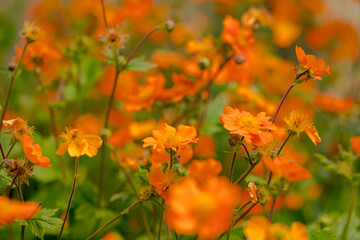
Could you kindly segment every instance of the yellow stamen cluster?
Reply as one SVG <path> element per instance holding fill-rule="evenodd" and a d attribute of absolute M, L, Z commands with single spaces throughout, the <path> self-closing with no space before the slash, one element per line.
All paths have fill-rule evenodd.
<path fill-rule="evenodd" d="M 42 31 L 38 25 L 33 21 L 25 21 L 24 24 L 23 28 L 20 32 L 20 37 L 24 37 L 27 41 L 29 43 L 33 42 L 40 39 L 43 32 Z"/>
<path fill-rule="evenodd" d="M 105 35 L 101 37 L 101 39 L 107 46 L 111 48 L 115 48 L 119 49 L 124 48 L 125 43 L 128 41 L 129 37 L 130 36 L 121 33 L 119 29 L 118 29 L 113 28 L 109 29 Z"/>
<path fill-rule="evenodd" d="M 273 156 L 277 153 L 280 148 L 280 144 L 279 140 L 273 140 L 273 141 L 262 146 L 259 146 L 257 149 L 260 154 L 264 156 L 269 156 L 269 157 Z"/>
<path fill-rule="evenodd" d="M 284 118 L 284 121 L 286 125 L 287 129 L 298 134 L 308 129 L 312 126 L 313 122 L 310 120 L 309 116 L 302 111 L 300 110 L 294 110 Z"/>

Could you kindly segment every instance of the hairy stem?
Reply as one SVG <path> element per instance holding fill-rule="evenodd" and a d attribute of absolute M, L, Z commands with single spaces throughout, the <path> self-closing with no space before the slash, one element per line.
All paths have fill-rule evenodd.
<path fill-rule="evenodd" d="M 141 200 L 136 200 L 134 203 L 127 208 L 125 209 L 116 216 L 101 227 L 86 239 L 87 240 L 91 239 L 95 236 L 101 231 L 104 229 L 123 215 L 128 213 L 128 211 L 143 201 Z"/>
<path fill-rule="evenodd" d="M 61 239 L 63 231 L 69 212 L 71 205 L 71 204 L 75 190 L 76 186 L 77 179 L 78 175 L 79 163 L 79 157 L 77 157 L 75 162 L 74 179 L 72 188 L 68 203 L 66 213 L 63 222 L 58 239 L 59 240 Z"/>
<path fill-rule="evenodd" d="M 2 123 L 4 119 L 5 115 L 8 105 L 11 95 L 14 82 L 18 72 L 24 56 L 24 54 L 29 43 L 27 41 L 22 51 L 22 53 L 20 59 L 16 68 L 11 77 L 10 85 L 9 86 L 5 100 L 4 104 L 2 108 L 2 111 L 0 119 L 0 137 L 1 135 Z"/>

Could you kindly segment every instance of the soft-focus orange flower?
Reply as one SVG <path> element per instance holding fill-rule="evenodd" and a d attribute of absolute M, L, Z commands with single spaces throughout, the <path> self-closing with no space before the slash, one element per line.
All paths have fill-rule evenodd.
<path fill-rule="evenodd" d="M 354 103 L 353 99 L 349 97 L 347 98 L 338 98 L 333 96 L 329 94 L 316 94 L 314 98 L 314 102 L 316 106 L 323 110 L 330 112 L 339 114 L 344 113 L 350 111 L 353 107 Z"/>
<path fill-rule="evenodd" d="M 252 30 L 247 28 L 242 28 L 239 20 L 236 19 L 229 15 L 227 15 L 223 21 L 223 29 L 221 33 L 221 38 L 224 43 L 229 43 L 233 49 L 236 53 L 240 53 L 242 48 L 247 47 L 245 46 L 252 45 L 256 41 Z"/>
<path fill-rule="evenodd" d="M 309 240 L 307 230 L 305 225 L 299 222 L 293 222 L 290 227 L 290 229 L 280 223 L 270 224 L 268 220 L 263 216 L 252 216 L 246 223 L 244 229 L 244 233 L 247 240 L 263 240 L 274 239 L 297 240 Z"/>
<path fill-rule="evenodd" d="M 158 50 L 156 51 L 154 51 L 152 55 L 152 62 L 158 65 L 159 68 L 166 69 L 172 66 L 178 67 L 184 60 L 185 59 L 184 56 L 179 53 L 174 52 L 170 51 Z"/>
<path fill-rule="evenodd" d="M 23 150 L 25 154 L 26 158 L 34 164 L 41 167 L 51 167 L 49 158 L 42 156 L 42 150 L 39 144 L 37 144 L 33 145 L 33 141 L 28 135 L 24 134 L 21 139 L 22 143 Z"/>
<path fill-rule="evenodd" d="M 343 22 L 339 21 L 333 21 L 320 26 L 315 27 L 307 32 L 306 37 L 310 47 L 317 49 L 325 49 L 330 52 L 331 59 L 339 60 L 354 60 L 358 57 L 359 39 L 358 34 L 356 28 L 348 23 Z M 305 2 L 311 2 L 303 0 Z M 332 47 L 329 49 L 329 45 Z"/>
<path fill-rule="evenodd" d="M 9 129 L 11 134 L 13 135 L 13 140 L 20 140 L 24 134 L 31 136 L 35 127 L 31 126 L 33 127 L 28 126 L 27 121 L 23 120 L 24 119 L 17 117 L 19 118 L 7 120 L 3 120 L 3 123 L 2 123 L 4 127 Z"/>
<path fill-rule="evenodd" d="M 284 200 L 284 204 L 287 208 L 292 210 L 296 210 L 300 209 L 303 205 L 304 201 L 303 197 L 299 194 L 296 194 L 292 193 L 294 194 L 289 194 L 285 195 Z"/>
<path fill-rule="evenodd" d="M 171 169 L 167 168 L 165 172 L 165 174 L 163 171 L 159 170 L 155 170 L 150 172 L 146 174 L 146 176 L 149 180 L 150 185 L 154 187 L 156 192 L 162 197 L 165 199 L 167 198 L 167 191 L 170 186 L 176 182 L 176 179 L 175 174 Z"/>
<path fill-rule="evenodd" d="M 240 190 L 238 186 L 233 185 L 224 177 L 215 177 L 204 182 L 200 185 L 194 178 L 187 179 L 176 185 L 173 185 L 169 190 L 168 197 L 165 202 L 168 207 L 165 213 L 165 219 L 168 225 L 176 232 L 186 235 L 198 234 L 199 238 L 204 239 L 213 239 L 225 231 L 228 230 L 232 223 L 233 211 L 239 202 Z"/>
<path fill-rule="evenodd" d="M 94 134 L 99 135 L 103 125 L 99 118 L 92 114 L 88 113 L 89 114 L 83 114 L 77 117 L 74 127 L 82 131 L 87 134 Z"/>
<path fill-rule="evenodd" d="M 178 149 L 177 154 L 176 152 L 175 157 L 179 157 L 180 159 L 180 160 L 179 164 L 183 166 L 187 164 L 192 158 L 194 154 L 194 151 L 192 145 L 188 144 L 188 145 L 183 146 L 179 148 Z"/>
<path fill-rule="evenodd" d="M 306 134 L 315 145 L 319 142 L 321 142 L 321 139 L 318 134 L 317 130 L 310 119 L 310 117 L 300 110 L 294 110 L 283 119 L 286 124 L 287 129 L 294 133 L 300 134 L 303 130 Z"/>
<path fill-rule="evenodd" d="M 61 134 L 60 137 L 64 139 L 66 142 L 61 144 L 56 152 L 57 155 L 62 155 L 66 153 L 66 149 L 70 157 L 79 157 L 86 154 L 87 156 L 92 157 L 97 154 L 98 150 L 102 144 L 102 140 L 99 136 L 95 135 L 86 134 L 79 130 L 75 129 L 65 128 L 66 132 Z"/>
<path fill-rule="evenodd" d="M 194 149 L 196 156 L 201 158 L 214 157 L 216 145 L 214 139 L 211 137 L 202 133 L 200 133 L 199 136 L 199 142 L 195 145 Z"/>
<path fill-rule="evenodd" d="M 351 147 L 354 152 L 358 155 L 360 155 L 360 136 L 355 136 L 357 137 L 353 137 L 350 139 L 351 143 Z"/>
<path fill-rule="evenodd" d="M 266 113 L 262 112 L 254 116 L 247 112 L 243 111 L 241 112 L 237 109 L 233 109 L 228 106 L 224 108 L 224 114 L 220 114 L 220 120 L 224 127 L 226 129 L 230 131 L 230 134 L 236 134 L 244 137 L 250 139 L 253 144 L 257 146 L 261 146 L 272 141 L 273 140 L 273 136 L 269 130 L 275 130 L 277 127 L 268 120 L 272 117 L 266 117 Z"/>
<path fill-rule="evenodd" d="M 196 137 L 197 133 L 195 128 L 183 125 L 179 125 L 176 130 L 174 127 L 170 126 L 165 122 L 163 126 L 160 130 L 153 130 L 153 137 L 148 137 L 142 140 L 144 141 L 143 147 L 153 146 L 151 147 L 155 148 L 165 148 L 169 149 L 170 148 L 176 151 L 180 147 L 184 146 L 190 143 L 195 143 L 199 140 Z"/>
<path fill-rule="evenodd" d="M 270 157 L 264 156 L 262 159 L 266 165 L 273 173 L 278 174 L 286 179 L 290 181 L 299 181 L 305 179 L 310 179 L 311 177 L 311 173 L 306 169 L 301 166 L 295 162 L 276 156 L 272 160 Z"/>
<path fill-rule="evenodd" d="M 122 147 L 128 143 L 132 141 L 133 141 L 133 137 L 131 136 L 128 128 L 123 128 L 120 128 L 113 132 L 111 134 L 108 138 L 109 143 L 112 145 L 116 147 Z"/>
<path fill-rule="evenodd" d="M 29 220 L 33 218 L 38 212 L 41 208 L 39 204 L 34 202 L 20 202 L 15 200 L 11 200 L 6 197 L 2 196 L 0 196 L 0 226 L 9 224 L 13 222 L 13 221 L 17 219 L 22 220 Z"/>
<path fill-rule="evenodd" d="M 306 55 L 302 48 L 297 46 L 296 47 L 296 53 L 298 60 L 303 67 L 307 70 L 309 71 L 309 76 L 317 80 L 321 80 L 323 79 L 319 76 L 326 73 L 330 74 L 330 69 L 329 65 L 325 67 L 325 63 L 323 59 L 316 59 L 314 55 Z"/>
<path fill-rule="evenodd" d="M 191 176 L 198 180 L 200 184 L 201 183 L 208 179 L 218 176 L 221 173 L 222 169 L 222 164 L 218 161 L 214 159 L 210 158 L 209 159 L 203 160 L 202 161 L 194 160 L 191 163 L 188 169 L 189 173 L 189 176 Z"/>
<path fill-rule="evenodd" d="M 142 122 L 133 121 L 130 123 L 129 128 L 129 132 L 131 136 L 135 139 L 140 139 L 149 135 L 154 128 L 156 127 L 156 123 L 154 119 L 148 119 L 150 120 L 140 121 Z"/>
<path fill-rule="evenodd" d="M 102 237 L 101 240 L 123 240 L 123 238 L 118 233 L 114 232 L 107 232 L 109 233 L 105 233 Z"/>

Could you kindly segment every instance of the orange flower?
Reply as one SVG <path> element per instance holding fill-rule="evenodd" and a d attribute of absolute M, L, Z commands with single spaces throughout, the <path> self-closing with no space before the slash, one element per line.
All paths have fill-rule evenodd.
<path fill-rule="evenodd" d="M 244 233 L 247 240 L 256 240 L 279 239 L 284 239 L 288 240 L 292 239 L 301 240 L 309 240 L 310 238 L 308 237 L 307 230 L 305 225 L 299 222 L 293 222 L 290 227 L 290 229 L 280 223 L 270 224 L 268 220 L 263 216 L 252 216 L 246 223 L 244 229 Z"/>
<path fill-rule="evenodd" d="M 213 157 L 215 154 L 215 149 L 216 145 L 214 139 L 208 135 L 207 135 L 200 133 L 199 136 L 199 141 L 194 148 L 195 154 L 199 157 L 204 158 Z"/>
<path fill-rule="evenodd" d="M 305 179 L 310 179 L 311 177 L 311 173 L 306 169 L 302 167 L 298 164 L 295 162 L 290 161 L 286 159 L 275 156 L 274 159 L 265 156 L 262 159 L 266 165 L 273 173 L 278 174 L 286 179 L 290 181 L 299 181 Z"/>
<path fill-rule="evenodd" d="M 339 114 L 344 113 L 350 111 L 353 107 L 354 103 L 353 99 L 349 97 L 347 98 L 343 98 L 343 99 L 332 96 L 328 94 L 316 94 L 314 98 L 314 102 L 316 106 L 323 110 L 330 112 Z"/>
<path fill-rule="evenodd" d="M 40 209 L 40 205 L 38 203 L 32 202 L 19 202 L 15 200 L 11 200 L 6 197 L 2 196 L 0 196 L 0 226 L 12 223 L 14 220 L 18 219 L 25 220 L 29 220 L 33 218 L 37 213 Z"/>
<path fill-rule="evenodd" d="M 163 128 L 159 130 L 153 130 L 153 137 L 148 137 L 142 140 L 144 141 L 143 147 L 153 146 L 153 148 L 165 148 L 169 149 L 170 148 L 176 151 L 180 147 L 184 146 L 190 143 L 195 143 L 199 140 L 196 137 L 197 133 L 195 128 L 183 125 L 179 125 L 176 129 L 170 126 L 166 123 L 164 123 Z"/>
<path fill-rule="evenodd" d="M 169 190 L 168 197 L 165 204 L 169 207 L 165 213 L 165 219 L 168 225 L 178 233 L 187 235 L 198 234 L 199 238 L 204 239 L 213 239 L 223 232 L 229 229 L 232 223 L 233 211 L 239 202 L 240 190 L 238 186 L 233 185 L 224 177 L 217 177 L 208 180 L 201 185 L 194 179 L 187 179 L 176 185 L 172 186 Z"/>
<path fill-rule="evenodd" d="M 294 133 L 300 134 L 300 133 L 304 131 L 310 139 L 316 146 L 318 142 L 321 142 L 321 138 L 319 137 L 317 129 L 313 125 L 312 121 L 308 118 L 310 117 L 300 110 L 293 110 L 293 111 L 283 119 L 286 124 L 287 129 Z"/>
<path fill-rule="evenodd" d="M 165 199 L 167 198 L 167 194 L 166 190 L 170 187 L 169 186 L 175 183 L 175 176 L 174 172 L 170 169 L 166 169 L 166 170 L 165 174 L 163 171 L 159 170 L 152 171 L 146 174 L 146 176 L 149 180 L 150 185 L 154 187 L 156 192 L 162 197 Z"/>
<path fill-rule="evenodd" d="M 351 147 L 354 152 L 358 155 L 360 155 L 360 136 L 355 136 L 357 137 L 353 137 L 350 139 L 351 143 Z"/>
<path fill-rule="evenodd" d="M 314 55 L 306 55 L 302 48 L 297 46 L 296 47 L 296 53 L 298 60 L 303 68 L 304 68 L 299 74 L 301 74 L 306 71 L 310 71 L 307 73 L 309 74 L 311 78 L 313 78 L 317 80 L 321 80 L 323 79 L 319 76 L 326 73 L 330 74 L 330 68 L 329 66 L 325 66 L 325 63 L 323 59 L 319 59 L 317 60 Z"/>
<path fill-rule="evenodd" d="M 98 151 L 98 148 L 102 145 L 102 141 L 100 137 L 96 135 L 91 135 L 85 134 L 81 131 L 77 129 L 73 129 L 65 128 L 66 132 L 60 135 L 66 142 L 61 144 L 56 152 L 57 155 L 62 155 L 66 153 L 66 149 L 71 157 L 79 157 L 86 154 L 87 156 L 92 157 L 96 155 Z"/>
<path fill-rule="evenodd" d="M 193 160 L 190 165 L 188 169 L 189 173 L 189 176 L 193 176 L 196 179 L 201 183 L 208 179 L 218 176 L 222 170 L 222 166 L 220 162 L 215 160 L 215 159 L 210 158 L 202 161 L 194 160 Z"/>
<path fill-rule="evenodd" d="M 123 240 L 123 238 L 118 233 L 114 232 L 107 232 L 109 233 L 105 233 L 102 237 L 101 240 Z"/>
<path fill-rule="evenodd" d="M 41 167 L 51 167 L 49 158 L 42 156 L 42 150 L 39 144 L 37 144 L 33 145 L 33 141 L 30 137 L 25 134 L 21 137 L 21 138 L 23 150 L 27 159 L 33 163 L 34 164 Z"/>
<path fill-rule="evenodd" d="M 100 134 L 101 128 L 102 130 L 103 125 L 99 118 L 94 115 L 90 113 L 86 113 L 88 114 L 83 114 L 77 117 L 75 124 L 75 128 L 80 130 L 88 134 Z"/>
<path fill-rule="evenodd" d="M 225 128 L 230 131 L 230 134 L 236 134 L 244 137 L 250 139 L 253 144 L 257 146 L 261 146 L 272 141 L 274 136 L 268 130 L 275 130 L 276 126 L 269 121 L 270 117 L 266 117 L 266 113 L 264 112 L 259 113 L 256 117 L 249 113 L 244 111 L 241 112 L 237 109 L 233 109 L 228 106 L 224 108 L 224 114 L 220 114 L 220 120 L 224 127 Z"/>
<path fill-rule="evenodd" d="M 31 136 L 35 127 L 29 127 L 26 121 L 21 118 L 17 117 L 19 118 L 8 120 L 3 120 L 3 123 L 2 123 L 5 128 L 9 128 L 10 132 L 13 136 L 13 140 L 20 140 L 24 134 L 29 135 Z"/>

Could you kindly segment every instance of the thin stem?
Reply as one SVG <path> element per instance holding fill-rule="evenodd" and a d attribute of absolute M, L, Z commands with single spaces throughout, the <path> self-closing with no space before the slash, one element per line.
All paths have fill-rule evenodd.
<path fill-rule="evenodd" d="M 106 28 L 108 28 L 108 25 L 106 15 L 105 7 L 104 0 L 101 0 L 102 7 L 102 11 L 104 23 Z"/>
<path fill-rule="evenodd" d="M 6 160 L 8 158 L 12 150 L 15 145 L 15 141 L 11 146 L 6 155 Z"/>
<path fill-rule="evenodd" d="M 6 158 L 3 148 L 1 143 L 0 141 L 0 146 L 1 154 L 3 158 L 4 161 Z M 1 168 L 2 163 L 0 166 Z M 1 124 L 2 124 L 2 123 L 1 122 Z"/>
<path fill-rule="evenodd" d="M 15 182 L 18 176 L 23 169 L 24 167 L 23 165 L 18 171 L 14 177 L 14 178 L 9 187 L 7 191 L 6 196 L 9 197 L 10 193 Z"/>
<path fill-rule="evenodd" d="M 253 169 L 254 168 L 255 168 L 260 161 L 262 159 L 258 159 L 260 160 L 255 161 L 246 171 L 235 183 L 236 184 L 240 184 L 250 173 Z"/>
<path fill-rule="evenodd" d="M 137 200 L 127 208 L 125 209 L 116 216 L 101 227 L 86 239 L 87 240 L 91 239 L 92 238 L 97 235 L 97 234 L 108 226 L 119 218 L 123 215 L 128 213 L 130 209 L 131 209 L 143 201 L 144 200 Z"/>
<path fill-rule="evenodd" d="M 251 205 L 251 207 L 247 210 L 240 216 L 238 217 L 232 225 L 233 226 L 234 226 L 248 214 L 257 204 L 258 203 L 253 203 L 253 205 Z"/>
<path fill-rule="evenodd" d="M 160 209 L 166 210 L 165 206 L 158 201 L 157 199 L 153 198 L 153 201 L 158 205 L 162 208 Z"/>
<path fill-rule="evenodd" d="M 235 149 L 234 153 L 230 167 L 229 172 L 229 178 L 230 182 L 232 182 L 233 172 L 234 167 L 237 154 L 236 150 Z"/>
<path fill-rule="evenodd" d="M 285 93 L 282 98 L 275 113 L 275 114 L 272 119 L 272 123 L 274 123 L 277 116 L 284 101 L 291 90 L 296 84 L 295 85 L 296 80 L 300 79 L 301 77 L 302 76 L 308 72 L 306 71 L 296 76 L 295 77 L 293 81 L 290 86 Z"/>
<path fill-rule="evenodd" d="M 351 203 L 347 218 L 342 234 L 342 240 L 346 240 L 347 236 L 348 229 L 349 227 L 353 212 L 354 212 L 354 206 L 355 208 L 358 193 L 359 187 L 357 184 L 353 184 L 352 195 Z"/>
<path fill-rule="evenodd" d="M 293 133 L 291 132 L 290 132 L 282 145 L 279 150 L 278 149 L 277 155 L 279 155 L 286 144 L 291 137 L 292 137 Z M 267 181 L 267 185 L 271 185 L 270 184 L 272 178 L 272 174 L 273 174 L 271 170 Z"/>
<path fill-rule="evenodd" d="M 173 230 L 175 237 L 176 238 L 174 239 L 179 240 L 179 238 L 178 234 L 174 231 Z"/>
<path fill-rule="evenodd" d="M 173 165 L 173 151 L 170 147 L 170 163 L 169 168 L 172 169 Z"/>
<path fill-rule="evenodd" d="M 21 201 L 24 202 L 24 200 L 22 192 L 21 182 L 19 179 L 17 188 L 18 190 L 19 196 Z M 21 240 L 25 240 L 25 231 L 26 225 L 21 225 Z"/>
<path fill-rule="evenodd" d="M 149 240 L 153 240 L 153 236 L 150 230 L 149 224 L 148 223 L 146 219 L 145 211 L 142 211 L 142 218 L 144 225 L 147 236 Z"/>
<path fill-rule="evenodd" d="M 241 211 L 247 206 L 251 203 L 253 202 L 251 201 L 246 202 L 243 206 L 240 207 L 239 212 Z"/>
<path fill-rule="evenodd" d="M 72 199 L 75 191 L 78 174 L 79 164 L 79 157 L 77 157 L 75 162 L 74 179 L 72 188 L 68 203 L 66 213 L 63 222 L 58 239 L 59 240 L 61 239 L 63 231 L 69 212 L 71 205 Z"/>
<path fill-rule="evenodd" d="M 252 165 L 253 163 L 252 159 L 247 148 L 244 143 L 239 144 L 242 145 L 244 149 L 245 150 L 249 160 L 249 164 Z"/>
<path fill-rule="evenodd" d="M 162 227 L 163 213 L 163 209 L 160 209 L 159 224 L 157 239 L 157 240 L 161 240 L 161 233 Z"/>
<path fill-rule="evenodd" d="M 272 204 L 270 209 L 268 219 L 270 223 L 271 221 L 273 216 L 274 210 L 275 205 L 277 198 L 273 198 Z"/>
<path fill-rule="evenodd" d="M 10 85 L 9 86 L 6 97 L 5 102 L 3 106 L 0 121 L 0 137 L 1 135 L 2 123 L 4 119 L 5 115 L 8 105 L 12 91 L 12 90 L 14 83 L 16 77 L 23 59 L 24 55 L 24 54 L 29 43 L 27 41 L 26 43 L 21 54 L 21 56 L 18 64 L 16 68 L 11 77 Z"/>

